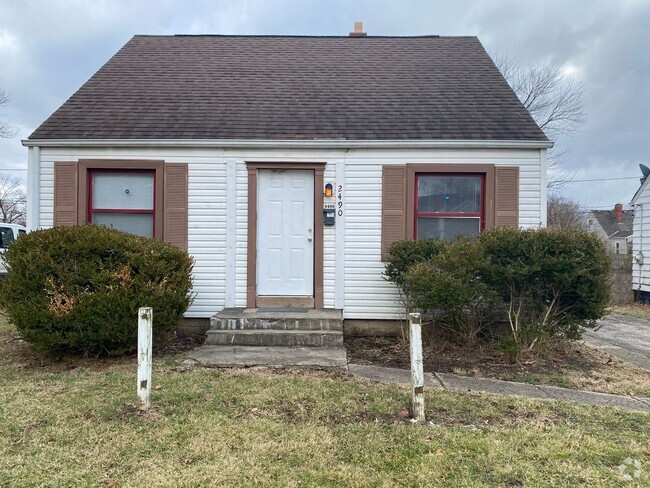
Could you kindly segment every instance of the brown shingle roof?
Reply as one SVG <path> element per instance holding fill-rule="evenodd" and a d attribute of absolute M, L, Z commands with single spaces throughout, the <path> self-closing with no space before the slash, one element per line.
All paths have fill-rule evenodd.
<path fill-rule="evenodd" d="M 546 141 L 546 137 L 523 107 L 475 37 L 308 37 L 286 36 L 135 36 L 31 135 L 29 139 L 245 139 L 452 140 L 517 140 Z"/>

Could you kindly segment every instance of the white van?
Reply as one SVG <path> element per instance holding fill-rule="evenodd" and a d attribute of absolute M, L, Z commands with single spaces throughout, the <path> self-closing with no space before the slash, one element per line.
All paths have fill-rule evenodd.
<path fill-rule="evenodd" d="M 26 234 L 27 230 L 24 226 L 16 224 L 2 223 L 0 221 L 0 277 L 8 275 L 2 256 L 9 245 L 12 242 L 20 236 Z"/>

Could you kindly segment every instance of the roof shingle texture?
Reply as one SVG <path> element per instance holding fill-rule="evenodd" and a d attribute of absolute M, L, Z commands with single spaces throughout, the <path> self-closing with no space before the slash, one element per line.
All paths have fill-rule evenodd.
<path fill-rule="evenodd" d="M 547 141 L 546 137 L 519 101 L 476 37 L 311 37 L 269 36 L 135 36 L 31 135 L 30 139 L 238 139 L 285 140 L 338 139 L 357 140 L 516 140 Z"/>
<path fill-rule="evenodd" d="M 615 216 L 615 211 L 611 210 L 593 210 L 591 212 L 597 220 L 605 233 L 610 237 L 620 237 L 618 238 L 629 237 L 633 232 L 633 220 L 634 214 L 633 210 L 624 210 L 622 216 L 622 220 L 620 223 L 616 223 Z"/>

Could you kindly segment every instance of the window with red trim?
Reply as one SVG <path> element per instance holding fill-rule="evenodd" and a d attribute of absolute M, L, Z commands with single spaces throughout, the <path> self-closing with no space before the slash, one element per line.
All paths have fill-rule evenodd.
<path fill-rule="evenodd" d="M 443 173 L 417 173 L 415 180 L 415 193 L 414 238 L 420 239 L 438 238 L 442 240 L 454 240 L 460 236 L 476 236 L 484 229 L 485 221 L 485 207 L 484 203 L 485 185 L 485 175 L 470 173 L 453 174 Z"/>
<path fill-rule="evenodd" d="M 150 170 L 126 170 L 96 169 L 88 172 L 88 218 L 89 222 L 148 237 L 154 237 L 155 219 L 155 172 Z"/>

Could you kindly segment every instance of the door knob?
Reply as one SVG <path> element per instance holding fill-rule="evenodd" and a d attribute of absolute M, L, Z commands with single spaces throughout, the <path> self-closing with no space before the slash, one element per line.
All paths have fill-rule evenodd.
<path fill-rule="evenodd" d="M 310 232 L 312 232 L 312 228 L 308 228 L 308 232 L 312 233 Z"/>
<path fill-rule="evenodd" d="M 308 242 L 312 242 L 312 237 L 309 237 L 307 238 Z"/>

